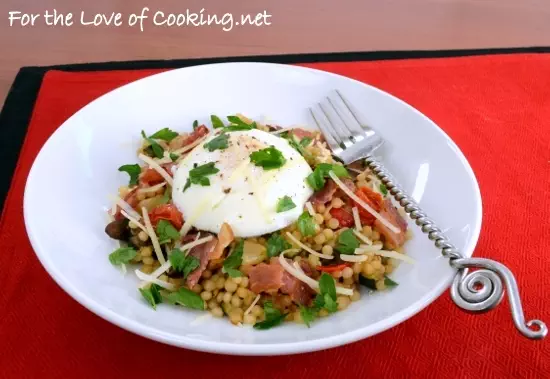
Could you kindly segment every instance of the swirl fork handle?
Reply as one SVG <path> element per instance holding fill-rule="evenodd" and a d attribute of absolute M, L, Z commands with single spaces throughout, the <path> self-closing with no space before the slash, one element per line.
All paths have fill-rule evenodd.
<path fill-rule="evenodd" d="M 500 263 L 489 259 L 481 258 L 459 258 L 450 260 L 451 266 L 459 270 L 453 281 L 451 289 L 451 299 L 461 308 L 467 311 L 478 313 L 488 311 L 499 304 L 504 294 L 502 283 L 504 281 L 508 295 L 512 315 L 515 326 L 525 337 L 532 339 L 542 339 L 548 334 L 548 329 L 544 322 L 536 319 L 525 322 L 518 286 L 513 274 L 507 267 Z M 480 270 L 468 272 L 468 268 L 479 268 Z"/>

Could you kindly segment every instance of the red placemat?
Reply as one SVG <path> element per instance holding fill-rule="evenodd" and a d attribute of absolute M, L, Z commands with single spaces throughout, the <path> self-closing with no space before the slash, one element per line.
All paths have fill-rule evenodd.
<path fill-rule="evenodd" d="M 76 73 L 49 71 L 44 79 L 0 222 L 0 276 L 3 280 L 0 292 L 0 378 L 102 378 L 123 377 L 148 378 L 178 376 L 197 378 L 216 376 L 227 378 L 363 378 L 542 378 L 550 376 L 550 346 L 548 341 L 530 341 L 519 335 L 512 323 L 508 305 L 504 304 L 486 315 L 468 315 L 457 309 L 446 294 L 416 316 L 389 331 L 347 346 L 315 353 L 282 357 L 233 357 L 194 352 L 153 342 L 120 329 L 92 314 L 66 295 L 43 270 L 34 254 L 27 238 L 22 215 L 23 190 L 30 167 L 41 146 L 62 122 L 87 103 L 112 89 L 155 72 L 151 70 Z M 550 229 L 548 225 L 550 212 L 550 55 L 523 54 L 458 58 L 312 64 L 308 66 L 349 76 L 388 91 L 417 108 L 441 126 L 456 142 L 468 158 L 479 181 L 483 200 L 483 227 L 475 255 L 501 260 L 515 273 L 521 291 L 526 318 L 539 318 L 550 324 L 550 294 L 547 290 L 550 276 Z"/>

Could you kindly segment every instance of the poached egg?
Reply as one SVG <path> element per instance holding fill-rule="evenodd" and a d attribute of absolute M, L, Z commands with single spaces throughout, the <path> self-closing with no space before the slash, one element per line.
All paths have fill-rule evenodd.
<path fill-rule="evenodd" d="M 257 129 L 229 132 L 227 148 L 210 151 L 204 146 L 221 134 L 215 133 L 191 151 L 179 164 L 175 172 L 172 197 L 174 203 L 183 214 L 187 224 L 201 230 L 218 233 L 223 223 L 229 223 L 236 237 L 253 237 L 277 231 L 296 221 L 303 211 L 305 204 L 313 193 L 312 189 L 306 184 L 305 179 L 312 171 L 305 159 L 284 138 Z M 280 168 L 267 170 L 251 162 L 249 154 L 270 147 L 274 147 L 282 153 L 286 161 Z M 210 185 L 192 184 L 186 188 L 191 169 L 213 162 L 218 172 L 207 176 Z M 285 196 L 289 197 L 296 206 L 292 209 L 277 213 L 278 201 Z"/>

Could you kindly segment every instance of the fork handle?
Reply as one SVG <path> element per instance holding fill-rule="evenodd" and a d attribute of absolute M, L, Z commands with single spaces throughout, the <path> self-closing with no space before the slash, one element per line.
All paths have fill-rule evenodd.
<path fill-rule="evenodd" d="M 513 274 L 506 266 L 493 260 L 482 258 L 465 258 L 428 216 L 423 212 L 415 201 L 404 192 L 391 175 L 372 155 L 365 157 L 365 164 L 380 180 L 385 186 L 389 192 L 428 237 L 449 261 L 451 267 L 457 270 L 450 289 L 451 298 L 457 306 L 466 311 L 474 313 L 483 313 L 495 308 L 500 302 L 504 295 L 503 280 L 508 294 L 514 324 L 521 334 L 530 339 L 540 340 L 546 337 L 548 329 L 544 322 L 536 319 L 525 322 L 518 286 Z M 476 271 L 468 272 L 472 268 L 476 268 Z"/>

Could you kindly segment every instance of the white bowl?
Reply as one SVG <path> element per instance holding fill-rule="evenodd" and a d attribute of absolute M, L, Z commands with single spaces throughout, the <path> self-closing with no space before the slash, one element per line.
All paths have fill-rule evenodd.
<path fill-rule="evenodd" d="M 104 232 L 109 194 L 114 194 L 128 179 L 116 170 L 120 165 L 137 162 L 136 152 L 142 128 L 149 134 L 163 127 L 168 127 L 181 131 L 190 129 L 194 119 L 207 123 L 211 114 L 223 116 L 239 112 L 256 119 L 264 116 L 281 125 L 312 124 L 306 108 L 337 88 L 361 109 L 364 120 L 379 132 L 387 142 L 379 154 L 403 187 L 438 224 L 466 256 L 471 256 L 479 235 L 481 224 L 481 199 L 477 181 L 465 157 L 449 137 L 429 119 L 405 103 L 382 91 L 352 79 L 312 69 L 273 64 L 232 63 L 199 66 L 175 70 L 146 78 L 117 89 L 92 102 L 69 119 L 51 136 L 35 160 L 27 181 L 24 202 L 24 214 L 27 231 L 38 258 L 51 276 L 68 294 L 97 315 L 127 330 L 158 341 L 195 350 L 238 355 L 272 355 L 298 353 L 325 349 L 363 339 L 395 326 L 417 313 L 437 298 L 449 285 L 454 273 L 447 261 L 420 230 L 410 221 L 415 237 L 406 245 L 407 253 L 417 261 L 415 265 L 401 264 L 392 276 L 400 285 L 392 290 L 368 296 L 365 290 L 360 301 L 353 303 L 347 310 L 316 321 L 309 329 L 303 325 L 291 323 L 265 331 L 233 326 L 227 319 L 199 318 L 199 312 L 163 304 L 155 311 L 142 299 L 136 287 L 138 282 L 130 271 L 125 277 L 106 258 L 115 245 Z"/>

